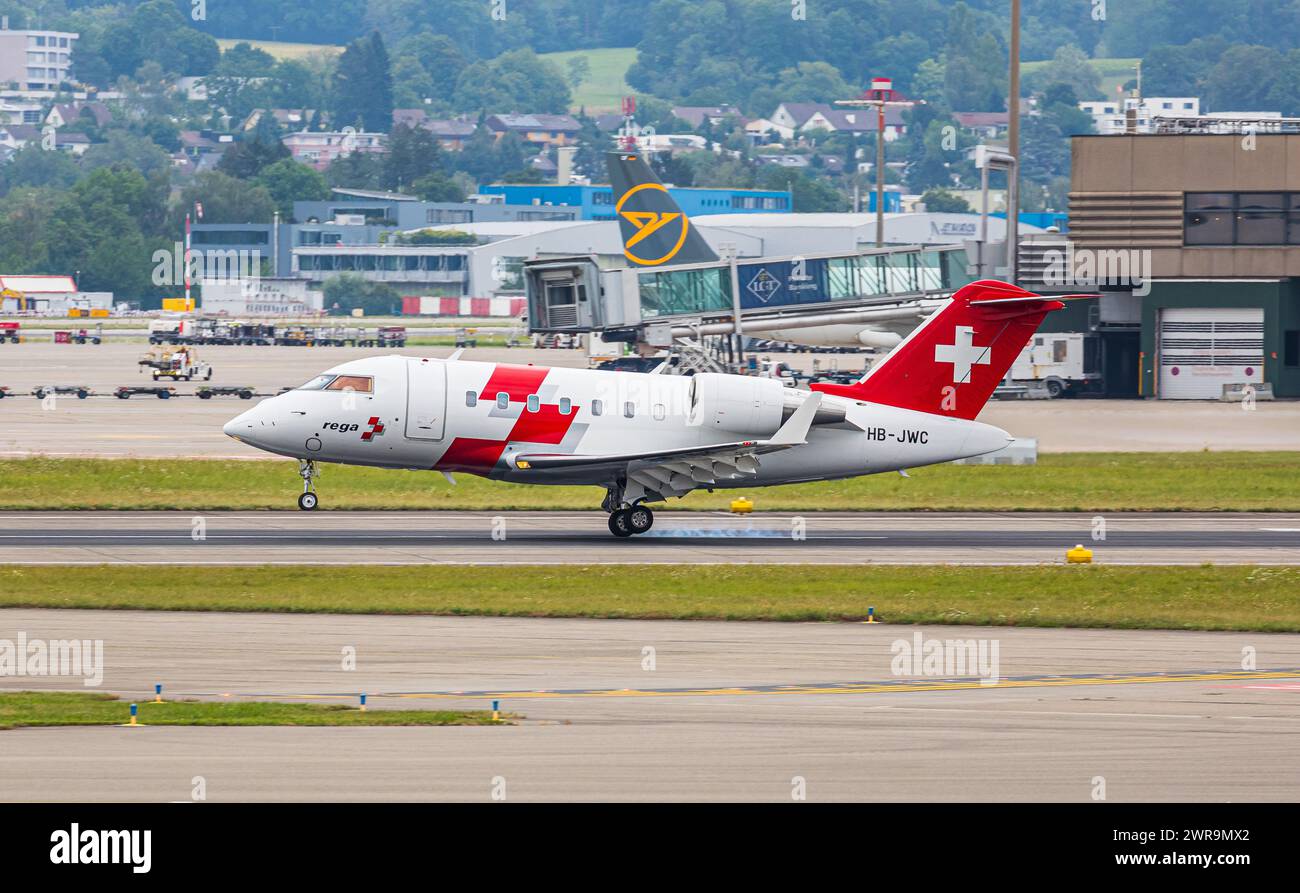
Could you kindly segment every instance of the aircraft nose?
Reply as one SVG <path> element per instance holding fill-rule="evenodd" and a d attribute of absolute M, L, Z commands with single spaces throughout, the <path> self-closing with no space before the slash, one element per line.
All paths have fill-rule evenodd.
<path fill-rule="evenodd" d="M 250 433 L 256 425 L 254 409 L 250 409 L 227 422 L 222 429 L 224 434 L 238 440 L 242 439 Z"/>

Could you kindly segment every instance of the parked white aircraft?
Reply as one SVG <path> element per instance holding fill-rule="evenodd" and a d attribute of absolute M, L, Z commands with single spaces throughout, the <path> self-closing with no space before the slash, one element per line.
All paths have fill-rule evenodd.
<path fill-rule="evenodd" d="M 342 363 L 297 389 L 265 400 L 224 426 L 225 433 L 258 449 L 299 459 L 304 491 L 298 505 L 307 511 L 318 506 L 313 484 L 318 462 L 471 473 L 494 479 L 537 484 L 588 484 L 605 488 L 610 531 L 619 537 L 646 532 L 654 521 L 648 504 L 699 489 L 743 488 L 850 477 L 950 461 L 997 451 L 1012 440 L 1003 429 L 973 421 L 1045 315 L 1065 305 L 1002 282 L 980 281 L 963 288 L 859 381 L 851 385 L 813 384 L 811 391 L 792 390 L 771 379 L 713 373 L 682 376 L 487 363 L 461 360 L 382 356 Z"/>

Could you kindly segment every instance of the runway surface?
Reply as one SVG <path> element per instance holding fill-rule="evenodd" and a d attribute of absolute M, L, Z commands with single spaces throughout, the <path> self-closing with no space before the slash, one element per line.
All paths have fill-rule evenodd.
<path fill-rule="evenodd" d="M 451 800 L 485 802 L 502 782 L 509 801 L 740 800 L 788 802 L 800 778 L 810 801 L 1090 801 L 1101 782 L 1108 801 L 1300 801 L 1300 635 L 865 625 L 68 611 L 0 609 L 0 638 L 103 639 L 105 671 L 101 690 L 139 699 L 161 681 L 168 697 L 283 698 L 354 704 L 364 690 L 372 708 L 500 707 L 524 716 L 513 726 L 425 728 L 59 728 L 0 731 L 0 801 L 187 801 L 199 775 L 211 800 Z M 916 673 L 893 659 L 919 636 L 921 641 L 971 639 L 997 649 L 997 681 Z M 75 689 L 78 679 L 6 676 L 3 689 Z M 344 670 L 341 656 L 355 648 L 355 670 Z"/>
<path fill-rule="evenodd" d="M 263 564 L 382 564 L 789 563 L 856 564 L 880 563 L 1027 564 L 1062 562 L 1067 548 L 1083 543 L 1093 550 L 1095 564 L 1300 564 L 1300 516 L 1275 514 L 900 513 L 764 513 L 760 515 L 660 511 L 649 534 L 624 540 L 611 537 L 602 512 L 288 512 L 213 513 L 159 512 L 0 512 L 0 563 Z M 1104 523 L 1104 539 L 1093 538 L 1099 517 Z"/>

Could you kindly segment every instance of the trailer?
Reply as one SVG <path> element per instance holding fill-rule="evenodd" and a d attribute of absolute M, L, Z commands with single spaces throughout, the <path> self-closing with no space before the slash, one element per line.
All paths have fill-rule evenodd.
<path fill-rule="evenodd" d="M 115 389 L 114 396 L 123 400 L 128 399 L 133 395 L 153 395 L 161 399 L 168 399 L 177 394 L 175 387 L 167 386 L 122 386 Z"/>
<path fill-rule="evenodd" d="M 338 326 L 322 327 L 317 330 L 316 344 L 323 346 L 359 346 L 363 341 L 363 331 L 360 327 Z"/>
<path fill-rule="evenodd" d="M 303 326 L 292 326 L 276 332 L 274 343 L 281 346 L 313 346 L 316 342 L 317 334 L 315 328 Z"/>
<path fill-rule="evenodd" d="M 237 322 L 230 326 L 231 343 L 244 346 L 269 346 L 275 344 L 276 332 L 274 325 Z"/>
<path fill-rule="evenodd" d="M 407 329 L 403 326 L 387 326 L 378 328 L 374 345 L 367 344 L 364 346 L 391 347 L 405 347 L 407 339 Z"/>
<path fill-rule="evenodd" d="M 79 399 L 85 399 L 93 393 L 88 386 L 82 385 L 75 386 L 50 385 L 36 387 L 31 394 L 39 400 L 51 395 L 74 395 Z"/>
<path fill-rule="evenodd" d="M 69 339 L 70 343 L 83 344 L 90 343 L 96 345 L 102 344 L 103 338 L 103 325 L 98 323 L 93 334 L 84 328 L 72 333 Z"/>
<path fill-rule="evenodd" d="M 195 394 L 199 399 L 210 399 L 215 396 L 236 396 L 243 400 L 251 399 L 254 395 L 253 387 L 243 386 L 202 386 L 196 389 Z"/>

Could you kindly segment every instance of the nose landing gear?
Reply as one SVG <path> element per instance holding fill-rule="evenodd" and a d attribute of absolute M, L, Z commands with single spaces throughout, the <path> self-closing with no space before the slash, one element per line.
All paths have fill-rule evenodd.
<path fill-rule="evenodd" d="M 319 475 L 313 460 L 299 460 L 299 474 L 303 481 L 303 492 L 298 499 L 298 505 L 301 510 L 308 511 L 316 509 L 319 500 L 314 490 L 313 479 Z"/>

